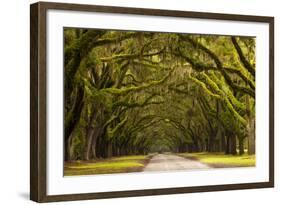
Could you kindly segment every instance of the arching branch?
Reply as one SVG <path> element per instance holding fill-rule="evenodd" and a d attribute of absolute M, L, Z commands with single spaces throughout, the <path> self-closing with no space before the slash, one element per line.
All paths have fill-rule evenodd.
<path fill-rule="evenodd" d="M 255 76 L 255 70 L 254 68 L 248 61 L 245 57 L 242 50 L 237 41 L 235 37 L 231 37 L 232 42 L 238 54 L 241 61 L 244 66 L 252 75 L 253 76 Z"/>

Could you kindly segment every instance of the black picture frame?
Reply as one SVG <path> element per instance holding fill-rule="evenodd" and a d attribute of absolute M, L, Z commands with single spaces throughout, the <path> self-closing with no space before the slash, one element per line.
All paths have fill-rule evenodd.
<path fill-rule="evenodd" d="M 92 5 L 72 4 L 58 3 L 38 2 L 30 6 L 30 100 L 30 192 L 30 199 L 37 202 L 44 202 L 95 199 L 121 197 L 144 196 L 151 195 L 174 194 L 196 192 L 203 192 L 229 190 L 274 187 L 274 17 L 240 15 L 211 13 L 165 10 L 134 8 L 116 7 Z M 232 184 L 220 185 L 170 188 L 142 190 L 122 191 L 95 193 L 63 195 L 47 195 L 46 189 L 47 185 L 46 139 L 47 125 L 46 127 L 47 103 L 46 56 L 46 43 L 47 35 L 46 14 L 48 9 L 57 10 L 74 11 L 97 12 L 129 14 L 144 15 L 150 15 L 162 17 L 166 16 L 173 17 L 190 18 L 223 20 L 249 22 L 260 22 L 269 24 L 269 90 L 269 156 L 269 181 L 265 182 Z"/>

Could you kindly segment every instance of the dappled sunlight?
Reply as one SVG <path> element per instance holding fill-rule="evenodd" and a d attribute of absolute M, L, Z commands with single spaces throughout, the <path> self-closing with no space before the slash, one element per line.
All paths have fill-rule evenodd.
<path fill-rule="evenodd" d="M 179 155 L 189 158 L 191 158 L 199 160 L 201 162 L 216 166 L 214 167 L 217 167 L 222 166 L 220 167 L 225 167 L 229 166 L 230 167 L 234 167 L 255 166 L 255 155 L 226 155 L 223 153 L 208 153 L 204 152 L 200 153 L 183 153 Z"/>

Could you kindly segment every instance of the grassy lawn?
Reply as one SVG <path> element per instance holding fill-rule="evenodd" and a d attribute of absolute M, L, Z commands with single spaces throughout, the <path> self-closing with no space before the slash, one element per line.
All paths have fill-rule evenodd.
<path fill-rule="evenodd" d="M 152 155 L 136 155 L 134 156 L 115 157 L 108 159 L 101 159 L 93 161 L 81 161 L 69 162 L 64 164 L 64 176 L 85 175 L 103 174 L 118 173 L 135 172 L 142 171 L 142 170 L 148 162 Z"/>
<path fill-rule="evenodd" d="M 241 156 L 239 155 L 233 156 L 235 155 L 226 155 L 223 153 L 209 153 L 204 152 L 200 153 L 182 153 L 178 155 L 191 159 L 193 159 L 198 160 L 211 166 L 216 168 L 233 167 L 246 167 L 255 166 L 255 155 L 246 155 L 246 154 Z"/>

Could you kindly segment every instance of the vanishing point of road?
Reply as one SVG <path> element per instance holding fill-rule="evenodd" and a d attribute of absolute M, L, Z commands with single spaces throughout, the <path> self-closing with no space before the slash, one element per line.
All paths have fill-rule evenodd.
<path fill-rule="evenodd" d="M 162 171 L 181 170 L 201 169 L 205 169 L 212 168 L 206 164 L 200 162 L 195 160 L 191 160 L 186 158 L 175 155 L 169 154 L 158 154 L 154 156 L 153 156 L 143 171 L 145 172 L 150 171 Z"/>

